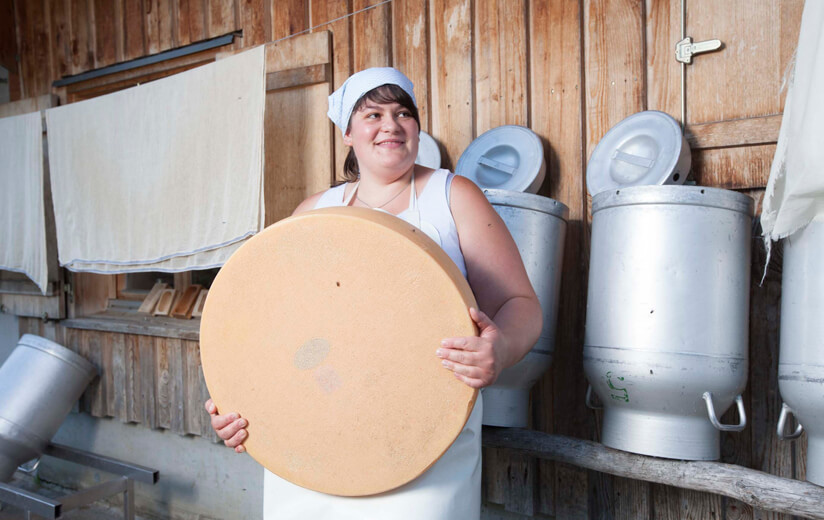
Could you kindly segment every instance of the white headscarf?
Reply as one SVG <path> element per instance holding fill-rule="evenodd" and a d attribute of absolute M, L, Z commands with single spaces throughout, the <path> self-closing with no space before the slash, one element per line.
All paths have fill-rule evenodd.
<path fill-rule="evenodd" d="M 345 135 L 354 106 L 362 96 L 374 88 L 387 84 L 393 84 L 400 87 L 409 94 L 413 102 L 417 106 L 413 90 L 413 84 L 403 73 L 391 67 L 377 67 L 363 70 L 352 75 L 328 98 L 329 103 L 328 116 Z"/>

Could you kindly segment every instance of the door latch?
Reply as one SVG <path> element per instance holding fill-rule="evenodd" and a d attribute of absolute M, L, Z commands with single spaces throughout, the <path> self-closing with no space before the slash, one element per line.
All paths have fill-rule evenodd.
<path fill-rule="evenodd" d="M 682 63 L 690 64 L 693 56 L 698 54 L 715 51 L 721 48 L 723 44 L 720 40 L 716 39 L 695 43 L 694 44 L 691 37 L 687 37 L 676 44 L 676 60 Z"/>

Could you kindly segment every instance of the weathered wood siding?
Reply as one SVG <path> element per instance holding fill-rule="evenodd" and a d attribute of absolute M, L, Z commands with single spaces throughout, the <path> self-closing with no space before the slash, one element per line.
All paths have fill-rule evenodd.
<path fill-rule="evenodd" d="M 268 42 L 335 20 L 314 30 L 332 32 L 332 88 L 353 72 L 369 65 L 395 65 L 415 82 L 423 128 L 443 144 L 444 164 L 453 168 L 465 147 L 483 131 L 503 123 L 528 125 L 544 140 L 548 176 L 541 193 L 570 206 L 554 365 L 532 392 L 532 427 L 542 430 L 597 441 L 601 416 L 586 409 L 582 355 L 589 249 L 590 200 L 585 187 L 586 159 L 609 128 L 637 110 L 658 109 L 681 119 L 681 67 L 674 59 L 674 44 L 681 39 L 680 1 L 664 0 L 395 0 L 346 19 L 338 18 L 381 1 L 377 0 L 114 0 L 11 1 L 4 0 L 0 13 L 14 12 L 16 40 L 0 39 L 0 59 L 11 71 L 13 99 L 49 93 L 53 79 L 243 29 L 237 48 Z M 687 133 L 694 148 L 694 177 L 700 184 L 740 190 L 760 201 L 767 178 L 783 104 L 781 82 L 796 41 L 803 0 L 688 1 L 687 33 L 697 41 L 718 38 L 726 43 L 723 51 L 698 57 L 687 69 Z M 510 511 L 511 517 L 684 519 L 691 518 L 782 518 L 721 497 L 600 474 L 564 464 L 534 461 L 502 451 L 484 450 L 484 495 L 490 508 Z M 209 434 L 202 411 L 196 409 L 203 397 L 195 344 L 185 341 L 85 331 L 67 331 L 65 341 L 104 368 L 104 375 L 84 397 L 83 408 L 96 415 L 116 417 L 182 433 Z M 745 398 L 750 425 L 743 433 L 723 435 L 723 460 L 785 476 L 804 478 L 805 440 L 779 443 L 773 430 L 780 406 L 777 384 L 780 273 L 771 271 L 762 287 L 758 283 L 763 263 L 759 240 L 753 240 L 750 376 Z M 339 172 L 345 151 L 335 130 L 332 160 Z M 10 49 L 15 44 L 20 63 L 9 61 Z"/>

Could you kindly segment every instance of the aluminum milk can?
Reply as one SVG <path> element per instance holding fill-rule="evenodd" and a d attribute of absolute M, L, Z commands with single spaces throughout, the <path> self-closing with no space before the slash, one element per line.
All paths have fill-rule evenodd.
<path fill-rule="evenodd" d="M 584 354 L 584 368 L 591 386 L 586 400 L 590 405 L 593 389 L 604 406 L 602 441 L 607 446 L 641 454 L 678 459 L 711 460 L 720 457 L 719 430 L 739 431 L 747 425 L 741 395 L 746 385 L 748 369 L 748 325 L 752 212 L 753 204 L 749 197 L 731 191 L 693 186 L 640 186 L 603 192 L 593 197 L 591 247 Z M 718 419 L 734 402 L 738 403 L 739 425 L 722 425 Z"/>
<path fill-rule="evenodd" d="M 805 429 L 808 435 L 806 477 L 809 482 L 824 486 L 824 265 L 821 260 L 824 256 L 824 220 L 814 220 L 803 229 L 783 240 L 782 292 L 779 367 L 778 366 L 779 390 L 784 402 L 778 424 L 778 435 L 782 438 L 797 438 Z M 799 424 L 794 433 L 786 433 L 786 423 L 789 415 L 794 415 Z"/>
<path fill-rule="evenodd" d="M 0 369 L 0 481 L 8 481 L 19 465 L 41 455 L 69 412 L 98 371 L 89 361 L 69 349 L 40 336 L 25 334 Z"/>
<path fill-rule="evenodd" d="M 517 364 L 503 371 L 494 385 L 483 389 L 484 410 L 483 424 L 496 426 L 527 427 L 528 416 L 529 390 L 550 366 L 554 345 L 566 225 L 569 211 L 565 205 L 547 197 L 512 191 L 487 188 L 484 192 L 493 207 L 503 220 L 517 245 L 529 278 L 540 302 L 543 314 L 543 326 L 539 340 L 529 353 Z"/>

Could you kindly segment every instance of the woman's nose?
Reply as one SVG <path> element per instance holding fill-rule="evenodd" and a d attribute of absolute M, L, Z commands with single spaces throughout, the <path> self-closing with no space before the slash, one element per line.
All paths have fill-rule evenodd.
<path fill-rule="evenodd" d="M 381 129 L 385 131 L 392 132 L 400 130 L 400 125 L 396 118 L 392 117 L 387 117 L 383 119 L 383 123 Z"/>

